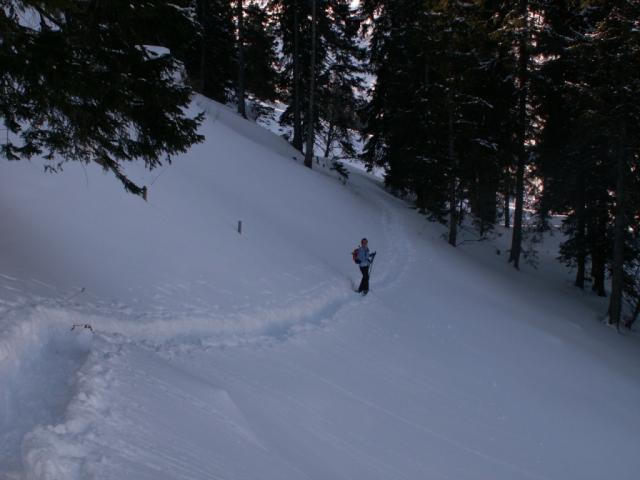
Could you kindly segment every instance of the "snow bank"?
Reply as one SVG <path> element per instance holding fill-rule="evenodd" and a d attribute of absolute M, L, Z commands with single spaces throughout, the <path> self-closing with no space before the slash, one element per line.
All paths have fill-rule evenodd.
<path fill-rule="evenodd" d="M 78 373 L 74 396 L 59 423 L 37 427 L 25 437 L 22 448 L 25 477 L 34 480 L 83 480 L 89 478 L 134 478 L 138 480 L 150 480 L 184 478 L 224 478 L 235 471 L 241 477 L 257 466 L 269 472 L 279 472 L 283 478 L 291 478 L 292 468 L 272 457 L 255 434 L 243 414 L 227 391 L 176 368 L 152 352 L 97 336 L 87 362 Z"/>
<path fill-rule="evenodd" d="M 82 319 L 63 310 L 54 310 L 40 305 L 26 305 L 5 312 L 0 320 L 0 433 L 0 472 L 20 472 L 22 466 L 19 449 L 22 437 L 36 426 L 54 421 L 64 413 L 74 393 L 74 373 L 82 366 L 89 351 L 91 340 L 90 333 L 83 331 L 70 332 L 71 326 Z"/>

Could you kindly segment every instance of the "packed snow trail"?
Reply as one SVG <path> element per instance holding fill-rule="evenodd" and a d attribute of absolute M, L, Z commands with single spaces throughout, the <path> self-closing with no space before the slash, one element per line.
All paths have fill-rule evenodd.
<path fill-rule="evenodd" d="M 217 104 L 199 100 L 213 121 L 202 126 L 208 140 L 160 176 L 153 172 L 149 204 L 132 200 L 88 168 L 87 192 L 72 188 L 84 172 L 53 182 L 34 176 L 31 165 L 0 164 L 0 219 L 11 227 L 0 239 L 0 262 L 0 384 L 1 388 L 0 478 L 27 480 L 158 480 L 251 479 L 494 480 L 635 478 L 640 466 L 640 418 L 634 413 L 640 398 L 640 383 L 631 367 L 640 361 L 637 339 L 616 334 L 595 321 L 599 308 L 542 268 L 537 272 L 515 272 L 488 242 L 453 250 L 442 238 L 443 230 L 383 190 L 380 180 L 354 171 L 346 188 L 320 168 L 312 172 L 293 161 L 289 145 Z M 349 253 L 363 235 L 378 253 L 369 296 L 362 298 L 348 288 L 360 275 Z M 68 330 L 74 323 L 91 324 L 97 333 Z M 246 221 L 243 236 L 233 230 L 238 218 Z M 30 201 L 34 191 L 52 202 Z M 68 300 L 86 282 L 87 292 Z"/>

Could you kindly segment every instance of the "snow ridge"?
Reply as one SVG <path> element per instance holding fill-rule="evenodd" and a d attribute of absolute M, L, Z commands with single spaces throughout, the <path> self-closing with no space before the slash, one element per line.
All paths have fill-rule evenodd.
<path fill-rule="evenodd" d="M 54 422 L 64 413 L 75 393 L 75 374 L 85 362 L 90 348 L 90 336 L 87 332 L 70 333 L 70 325 L 79 319 L 61 310 L 51 310 L 42 306 L 25 305 L 6 313 L 0 325 L 0 382 L 2 389 L 0 400 L 0 470 L 18 475 L 23 465 L 19 449 L 22 437 L 38 425 Z"/>

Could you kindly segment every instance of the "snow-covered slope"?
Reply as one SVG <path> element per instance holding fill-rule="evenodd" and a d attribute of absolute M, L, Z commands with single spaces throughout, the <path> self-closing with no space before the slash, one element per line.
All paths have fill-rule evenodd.
<path fill-rule="evenodd" d="M 275 301 L 281 305 L 283 297 L 296 298 L 306 289 L 337 284 L 336 277 L 344 279 L 349 270 L 343 259 L 331 257 L 336 248 L 349 249 L 361 234 L 376 226 L 376 208 L 331 178 L 315 174 L 292 160 L 295 153 L 284 140 L 239 118 L 224 107 L 201 99 L 200 103 L 209 113 L 209 120 L 202 129 L 208 140 L 165 168 L 148 173 L 133 165 L 129 172 L 139 183 L 149 185 L 148 203 L 124 193 L 117 181 L 94 165 L 84 168 L 70 163 L 61 175 L 44 175 L 38 162 L 2 163 L 2 219 L 8 227 L 0 242 L 3 253 L 0 266 L 7 275 L 38 274 L 43 281 L 70 289 L 82 286 L 101 299 L 111 298 L 140 310 L 191 309 L 198 307 L 209 315 L 213 309 L 235 307 L 250 301 L 251 307 Z M 242 221 L 242 236 L 237 233 L 237 221 Z"/>
<path fill-rule="evenodd" d="M 127 171 L 149 190 L 148 203 L 123 193 L 116 181 L 93 166 L 68 165 L 62 175 L 44 175 L 39 162 L 0 163 L 0 479 L 278 479 L 632 479 L 640 468 L 640 417 L 634 411 L 640 399 L 640 382 L 632 369 L 640 359 L 638 339 L 617 334 L 596 321 L 603 303 L 575 293 L 544 259 L 540 272 L 514 273 L 487 243 L 453 250 L 441 240 L 441 230 L 383 191 L 377 179 L 354 171 L 347 187 L 323 170 L 306 170 L 286 142 L 217 104 L 199 97 L 192 108 L 208 113 L 202 131 L 207 140 L 166 168 L 148 173 L 134 164 Z M 364 299 L 351 291 L 359 276 L 349 253 L 363 235 L 379 253 L 372 275 L 372 292 Z"/>

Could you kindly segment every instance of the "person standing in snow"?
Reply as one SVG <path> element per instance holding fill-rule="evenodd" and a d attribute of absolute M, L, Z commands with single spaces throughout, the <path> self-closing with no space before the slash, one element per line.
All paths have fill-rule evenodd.
<path fill-rule="evenodd" d="M 357 291 L 365 296 L 368 292 L 369 288 L 369 274 L 370 266 L 377 252 L 370 253 L 368 246 L 368 239 L 363 238 L 360 245 L 353 253 L 353 257 L 355 262 L 359 267 L 362 274 L 362 279 L 359 287 Z"/>

